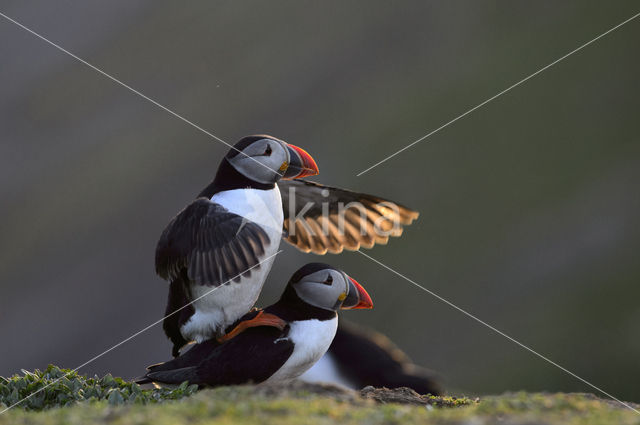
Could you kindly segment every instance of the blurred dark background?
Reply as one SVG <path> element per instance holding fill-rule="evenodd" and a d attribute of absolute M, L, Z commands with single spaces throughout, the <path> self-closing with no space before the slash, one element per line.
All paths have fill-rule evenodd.
<path fill-rule="evenodd" d="M 321 166 L 317 181 L 389 197 L 421 211 L 421 218 L 401 238 L 366 252 L 618 397 L 640 402 L 640 283 L 640 135 L 640 55 L 640 19 L 632 22 L 359 178 L 357 173 L 638 12 L 638 2 L 486 2 L 305 2 L 29 1 L 0 1 L 0 10 L 230 143 L 249 133 L 268 133 L 308 149 Z M 0 375 L 55 364 L 72 368 L 163 316 L 167 284 L 154 274 L 153 257 L 156 240 L 169 219 L 210 181 L 226 147 L 0 17 Z M 449 389 L 470 395 L 516 390 L 593 391 L 588 387 L 354 252 L 322 258 L 299 253 L 285 243 L 260 303 L 270 303 L 278 296 L 291 273 L 304 262 L 323 260 L 342 267 L 366 286 L 377 305 L 374 310 L 343 315 L 386 333 L 418 363 L 441 372 Z M 147 364 L 169 358 L 169 346 L 159 325 L 86 367 L 82 372 L 136 377 Z"/>

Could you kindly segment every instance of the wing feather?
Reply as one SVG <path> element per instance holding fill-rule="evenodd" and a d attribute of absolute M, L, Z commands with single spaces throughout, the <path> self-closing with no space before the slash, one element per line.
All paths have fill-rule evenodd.
<path fill-rule="evenodd" d="M 340 253 L 343 249 L 357 250 L 362 247 L 370 248 L 377 244 L 386 244 L 391 236 L 396 237 L 402 235 L 403 227 L 409 225 L 420 216 L 418 212 L 392 201 L 371 195 L 360 193 L 307 181 L 295 180 L 287 181 L 281 180 L 278 184 L 282 195 L 284 218 L 284 239 L 302 251 L 319 254 L 332 253 Z M 293 211 L 296 217 L 290 216 Z"/>
<path fill-rule="evenodd" d="M 257 266 L 266 253 L 265 249 L 270 243 L 269 237 L 262 227 L 236 214 L 230 212 L 224 207 L 205 198 L 198 198 L 178 214 L 168 225 L 161 236 L 156 249 L 156 271 L 163 278 L 170 281 L 174 280 L 185 270 L 190 281 L 198 285 L 211 286 L 218 286 L 232 279 L 236 280 L 251 273 L 249 268 Z"/>

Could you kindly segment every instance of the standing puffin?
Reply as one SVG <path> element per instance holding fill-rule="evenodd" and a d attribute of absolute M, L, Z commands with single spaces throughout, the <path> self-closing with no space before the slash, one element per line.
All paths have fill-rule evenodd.
<path fill-rule="evenodd" d="M 171 283 L 163 329 L 173 343 L 172 355 L 177 356 L 181 348 L 190 341 L 199 342 L 224 335 L 224 330 L 249 310 L 255 303 L 270 269 L 282 238 L 303 251 L 319 254 L 334 253 L 387 243 L 389 236 L 400 236 L 403 225 L 408 225 L 418 217 L 418 213 L 397 203 L 374 196 L 296 179 L 318 174 L 318 168 L 312 157 L 302 149 L 268 135 L 256 135 L 242 138 L 224 157 L 212 182 L 165 227 L 156 249 L 156 272 Z M 229 283 L 207 295 L 202 296 L 225 283 Z"/>
<path fill-rule="evenodd" d="M 216 339 L 211 339 L 195 345 L 185 353 L 170 361 L 149 367 L 146 375 L 136 381 L 141 384 L 151 382 L 169 384 L 177 384 L 187 381 L 192 384 L 211 386 L 287 381 L 298 377 L 322 357 L 329 347 L 335 335 L 338 324 L 337 309 L 372 309 L 372 301 L 365 289 L 343 271 L 322 263 L 309 263 L 294 273 L 279 301 L 265 309 L 251 311 L 230 328 L 222 344 Z"/>
<path fill-rule="evenodd" d="M 197 342 L 224 334 L 224 329 L 249 311 L 259 296 L 264 281 L 270 270 L 282 236 L 283 220 L 282 200 L 276 183 L 281 179 L 298 178 L 319 173 L 315 161 L 302 149 L 268 136 L 250 136 L 242 139 L 229 151 L 220 164 L 214 180 L 167 225 L 158 242 L 155 256 L 156 272 L 171 283 L 163 326 L 165 333 L 173 343 L 173 355 L 177 356 L 181 347 L 193 339 Z M 215 286 L 215 291 L 203 298 Z"/>

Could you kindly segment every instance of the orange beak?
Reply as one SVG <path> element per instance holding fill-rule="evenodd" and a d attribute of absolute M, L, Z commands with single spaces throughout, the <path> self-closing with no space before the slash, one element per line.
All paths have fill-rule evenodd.
<path fill-rule="evenodd" d="M 353 278 L 349 277 L 349 289 L 348 294 L 343 303 L 341 309 L 369 309 L 373 308 L 373 304 L 371 299 L 369 295 L 365 289 Z"/>
<path fill-rule="evenodd" d="M 289 152 L 290 159 L 288 167 L 282 177 L 284 180 L 296 179 L 315 175 L 319 174 L 319 170 L 313 158 L 303 149 L 294 145 L 286 144 Z"/>

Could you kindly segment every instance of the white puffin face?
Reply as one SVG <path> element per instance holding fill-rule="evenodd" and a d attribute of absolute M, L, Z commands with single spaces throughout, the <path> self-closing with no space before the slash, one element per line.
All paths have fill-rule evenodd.
<path fill-rule="evenodd" d="M 346 274 L 334 269 L 324 269 L 304 276 L 299 282 L 292 284 L 297 294 L 302 300 L 311 305 L 328 310 L 337 310 L 345 299 L 348 292 L 348 286 Z"/>
<path fill-rule="evenodd" d="M 312 272 L 301 277 L 299 281 L 291 283 L 299 298 L 309 304 L 323 309 L 335 311 L 339 309 L 366 308 L 372 308 L 372 303 L 370 298 L 366 291 L 355 280 L 351 278 L 343 271 L 327 267 Z"/>
<path fill-rule="evenodd" d="M 277 139 L 265 137 L 254 141 L 241 149 L 240 152 L 234 151 L 231 152 L 232 157 L 226 157 L 230 164 L 240 173 L 249 179 L 260 183 L 267 184 L 275 183 L 280 180 L 287 169 L 290 161 L 289 154 L 286 143 Z"/>

